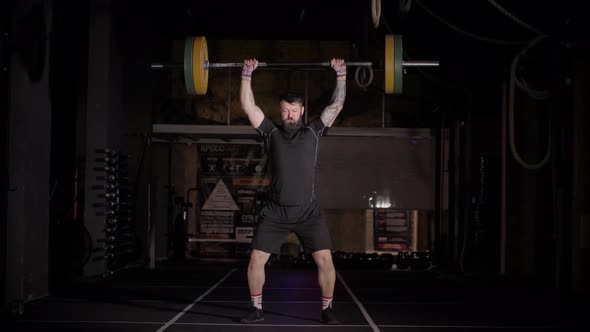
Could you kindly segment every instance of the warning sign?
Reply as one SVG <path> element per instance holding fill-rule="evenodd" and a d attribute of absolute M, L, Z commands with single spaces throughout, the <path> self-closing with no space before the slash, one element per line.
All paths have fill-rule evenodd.
<path fill-rule="evenodd" d="M 220 179 L 203 206 L 201 210 L 215 210 L 238 211 L 239 208 L 228 189 L 224 182 Z"/>
<path fill-rule="evenodd" d="M 228 239 L 237 241 L 218 243 L 202 243 L 198 245 L 198 254 L 204 256 L 229 257 L 233 256 L 244 257 L 249 257 L 251 250 L 251 243 L 258 212 L 265 196 L 267 187 L 270 183 L 270 170 L 267 166 L 268 157 L 265 153 L 264 145 L 260 142 L 253 141 L 249 143 L 209 143 L 205 142 L 197 144 L 198 148 L 198 173 L 199 201 L 200 212 L 197 222 L 198 237 L 205 239 Z"/>

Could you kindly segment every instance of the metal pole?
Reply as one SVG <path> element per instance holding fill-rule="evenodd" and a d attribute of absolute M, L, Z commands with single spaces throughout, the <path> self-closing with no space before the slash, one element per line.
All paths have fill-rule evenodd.
<path fill-rule="evenodd" d="M 231 119 L 231 70 L 228 70 L 228 92 L 227 111 L 227 125 L 230 125 Z"/>
<path fill-rule="evenodd" d="M 385 93 L 382 93 L 382 128 L 385 128 Z"/>
<path fill-rule="evenodd" d="M 305 74 L 305 113 L 305 123 L 307 123 L 308 119 L 308 115 L 309 111 L 308 106 L 308 82 L 309 74 L 307 71 Z"/>
<path fill-rule="evenodd" d="M 156 261 L 155 252 L 155 229 L 152 218 L 151 213 L 151 183 L 148 183 L 148 195 L 147 210 L 148 216 L 147 220 L 148 222 L 149 256 L 150 260 L 149 261 L 149 269 L 154 271 L 155 267 L 155 259 Z"/>
<path fill-rule="evenodd" d="M 507 257 L 508 252 L 507 231 L 507 116 L 506 103 L 507 105 L 506 96 L 506 82 L 503 80 L 501 88 L 502 101 L 501 114 L 501 144 L 500 148 L 501 154 L 501 165 L 500 208 L 500 230 L 499 234 L 500 240 L 499 249 L 500 259 L 499 274 L 503 276 L 507 273 Z"/>

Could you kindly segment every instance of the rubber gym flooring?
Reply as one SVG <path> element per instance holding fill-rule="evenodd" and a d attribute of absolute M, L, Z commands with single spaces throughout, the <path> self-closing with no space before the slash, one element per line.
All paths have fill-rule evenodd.
<path fill-rule="evenodd" d="M 236 319 L 246 313 L 250 305 L 246 274 L 247 261 L 201 261 L 161 262 L 152 270 L 145 268 L 123 270 L 110 277 L 75 283 L 50 296 L 26 302 L 22 315 L 10 317 L 2 326 L 3 331 L 164 331 L 172 332 L 189 331 L 300 331 L 307 329 L 322 331 L 458 331 L 585 330 L 573 327 L 581 323 L 587 325 L 586 320 L 573 302 L 527 283 L 510 282 L 497 279 L 447 275 L 433 270 L 427 271 L 345 268 L 338 268 L 334 300 L 334 307 L 342 325 L 323 325 L 320 320 L 321 298 L 315 267 L 299 267 L 276 264 L 267 267 L 266 280 L 263 296 L 264 322 L 250 325 L 240 324 Z"/>

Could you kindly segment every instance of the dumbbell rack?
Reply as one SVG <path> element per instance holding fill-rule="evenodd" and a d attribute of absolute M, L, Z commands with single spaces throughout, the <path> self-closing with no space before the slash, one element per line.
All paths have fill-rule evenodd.
<path fill-rule="evenodd" d="M 129 181 L 128 172 L 128 157 L 120 152 L 109 148 L 96 151 L 98 155 L 95 160 L 101 166 L 94 169 L 101 172 L 95 179 L 100 182 L 92 188 L 104 192 L 98 196 L 105 199 L 101 202 L 95 202 L 94 207 L 99 209 L 96 216 L 104 216 L 104 238 L 97 240 L 104 245 L 100 249 L 103 253 L 102 258 L 105 263 L 105 274 L 111 274 L 127 265 L 138 257 L 140 251 L 138 238 L 135 231 L 134 211 L 132 186 Z"/>

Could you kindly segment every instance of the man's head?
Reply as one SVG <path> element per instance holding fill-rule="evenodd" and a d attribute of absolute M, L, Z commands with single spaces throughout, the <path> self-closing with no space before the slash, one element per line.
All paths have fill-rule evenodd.
<path fill-rule="evenodd" d="M 304 111 L 304 100 L 303 96 L 292 92 L 288 92 L 280 96 L 280 106 L 281 116 L 284 128 L 290 130 L 296 129 L 302 125 L 302 118 Z"/>

